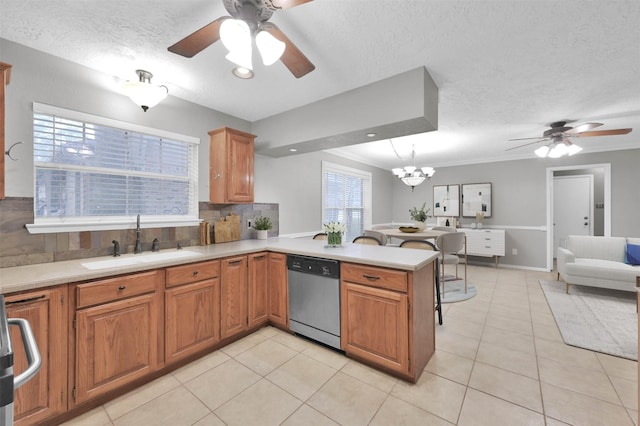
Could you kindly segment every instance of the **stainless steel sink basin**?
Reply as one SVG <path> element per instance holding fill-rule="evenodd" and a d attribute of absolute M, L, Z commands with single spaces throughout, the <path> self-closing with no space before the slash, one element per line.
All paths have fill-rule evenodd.
<path fill-rule="evenodd" d="M 144 254 L 132 254 L 110 259 L 87 262 L 80 264 L 84 267 L 91 270 L 96 270 L 126 266 L 171 260 L 178 259 L 184 259 L 194 257 L 202 256 L 202 253 L 186 250 L 176 250 L 172 251 L 160 252 Z"/>

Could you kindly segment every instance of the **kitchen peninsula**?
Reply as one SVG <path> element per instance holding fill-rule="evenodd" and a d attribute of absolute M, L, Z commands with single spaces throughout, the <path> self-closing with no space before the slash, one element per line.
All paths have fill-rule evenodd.
<path fill-rule="evenodd" d="M 287 255 L 292 254 L 340 261 L 341 315 L 341 349 L 349 356 L 411 382 L 416 382 L 435 349 L 434 290 L 434 264 L 438 254 L 429 251 L 351 244 L 336 248 L 327 248 L 322 240 L 274 238 L 267 240 L 244 240 L 216 245 L 190 247 L 159 252 L 76 260 L 0 269 L 0 293 L 16 303 L 9 308 L 35 311 L 39 305 L 47 313 L 38 316 L 34 328 L 50 328 L 51 334 L 39 333 L 44 353 L 55 353 L 38 384 L 48 389 L 48 401 L 40 401 L 41 410 L 26 412 L 23 424 L 68 418 L 87 410 L 249 334 L 268 324 L 288 330 Z M 43 324 L 43 318 L 57 323 Z"/>

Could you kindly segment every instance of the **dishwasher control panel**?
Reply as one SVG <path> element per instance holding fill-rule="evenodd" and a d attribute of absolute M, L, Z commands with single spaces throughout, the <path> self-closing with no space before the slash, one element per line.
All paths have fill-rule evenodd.
<path fill-rule="evenodd" d="M 289 270 L 321 276 L 329 278 L 340 278 L 340 261 L 305 256 L 289 255 L 287 258 L 287 266 Z"/>

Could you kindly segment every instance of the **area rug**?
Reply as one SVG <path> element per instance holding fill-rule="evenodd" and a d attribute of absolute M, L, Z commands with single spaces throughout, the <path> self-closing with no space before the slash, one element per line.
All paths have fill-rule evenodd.
<path fill-rule="evenodd" d="M 445 277 L 444 290 L 444 295 L 441 296 L 441 303 L 450 303 L 457 302 L 470 299 L 470 298 L 474 297 L 477 293 L 476 287 L 472 284 L 468 283 L 467 288 L 465 294 L 464 280 L 450 280 Z M 441 284 L 441 292 L 442 290 L 442 282 Z"/>
<path fill-rule="evenodd" d="M 638 361 L 638 319 L 636 311 L 636 293 L 576 285 L 571 285 L 570 294 L 566 294 L 566 286 L 565 282 L 540 280 L 540 283 L 564 341 L 565 344 Z"/>

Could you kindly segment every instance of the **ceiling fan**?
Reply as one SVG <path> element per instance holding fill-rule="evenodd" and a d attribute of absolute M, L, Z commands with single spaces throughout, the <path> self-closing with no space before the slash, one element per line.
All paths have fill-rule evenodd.
<path fill-rule="evenodd" d="M 548 124 L 550 128 L 544 131 L 542 137 L 536 137 L 509 139 L 509 141 L 535 140 L 532 142 L 506 149 L 508 151 L 545 141 L 550 141 L 546 144 L 534 151 L 540 157 L 546 157 L 557 158 L 565 154 L 572 155 L 583 149 L 570 141 L 569 137 L 586 137 L 629 134 L 632 130 L 632 128 L 604 130 L 590 130 L 603 125 L 602 123 L 585 123 L 573 127 L 567 126 L 567 121 L 559 121 Z"/>
<path fill-rule="evenodd" d="M 249 71 L 252 77 L 251 52 L 252 39 L 254 39 L 266 66 L 279 59 L 290 71 L 297 78 L 302 77 L 316 68 L 308 59 L 275 24 L 268 22 L 272 15 L 276 11 L 287 9 L 312 1 L 313 0 L 223 0 L 225 8 L 231 16 L 222 16 L 169 47 L 168 51 L 187 57 L 192 57 L 220 39 L 230 51 L 226 58 Z M 235 76 L 244 78 L 240 75 L 234 71 Z"/>

